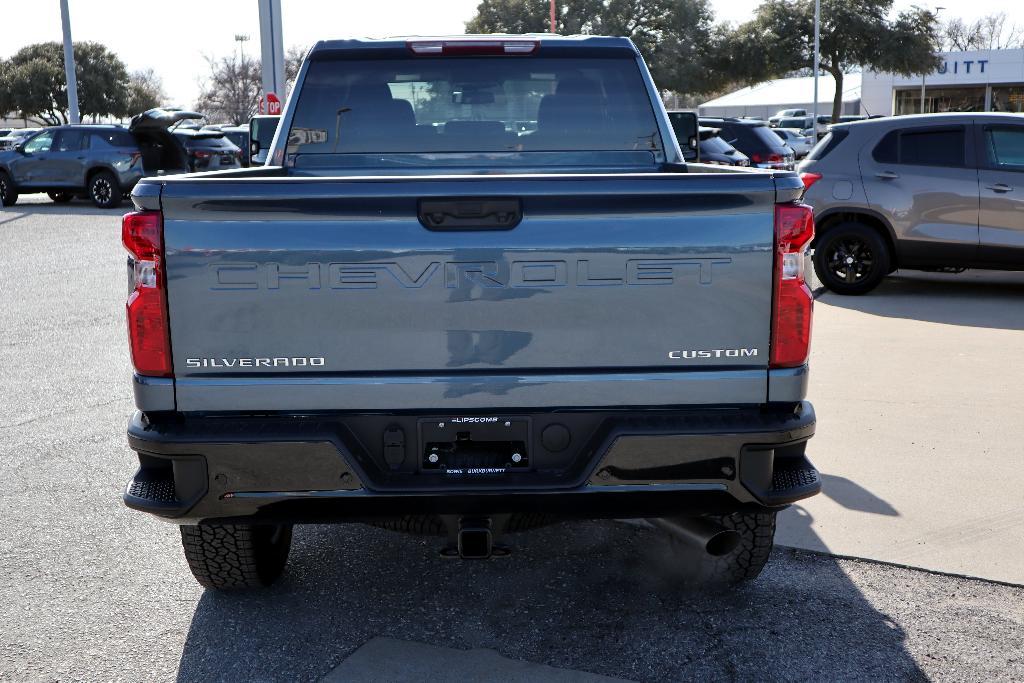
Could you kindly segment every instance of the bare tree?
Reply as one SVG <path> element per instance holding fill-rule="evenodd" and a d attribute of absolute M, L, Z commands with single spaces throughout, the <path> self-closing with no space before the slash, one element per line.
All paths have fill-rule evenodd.
<path fill-rule="evenodd" d="M 260 59 L 246 55 L 233 54 L 219 59 L 207 56 L 206 60 L 210 69 L 210 75 L 199 83 L 201 92 L 195 108 L 213 121 L 229 121 L 237 125 L 247 122 L 259 110 L 259 102 L 262 95 L 262 68 Z M 285 62 L 286 93 L 278 93 L 286 98 L 296 78 L 307 49 L 292 45 L 286 52 Z"/>
<path fill-rule="evenodd" d="M 237 125 L 247 122 L 257 111 L 261 94 L 261 68 L 259 59 L 244 55 L 233 54 L 221 58 L 205 57 L 210 69 L 210 74 L 205 81 L 201 82 L 201 93 L 195 108 L 212 121 L 227 122 Z"/>
<path fill-rule="evenodd" d="M 166 98 L 161 78 L 155 74 L 153 68 L 135 71 L 129 74 L 128 91 L 128 112 L 132 115 L 157 107 L 161 106 Z"/>
<path fill-rule="evenodd" d="M 303 60 L 309 48 L 292 45 L 287 51 L 285 57 L 285 73 L 286 89 L 285 96 L 287 97 L 293 87 Z"/>
<path fill-rule="evenodd" d="M 1005 12 L 999 12 L 981 18 L 971 23 L 967 23 L 961 18 L 955 17 L 943 22 L 940 31 L 941 46 L 943 50 L 978 50 L 1007 49 L 1024 47 L 1024 28 L 1009 21 Z"/>

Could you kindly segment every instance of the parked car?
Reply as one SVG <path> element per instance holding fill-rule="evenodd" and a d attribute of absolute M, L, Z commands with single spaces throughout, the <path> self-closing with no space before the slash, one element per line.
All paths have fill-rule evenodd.
<path fill-rule="evenodd" d="M 12 149 L 26 138 L 39 132 L 41 128 L 31 128 L 13 129 L 6 135 L 0 138 L 0 151 L 8 149 Z"/>
<path fill-rule="evenodd" d="M 76 196 L 89 197 L 99 208 L 115 208 L 140 179 L 148 175 L 185 172 L 188 168 L 183 149 L 167 131 L 167 127 L 184 118 L 201 116 L 195 113 L 154 109 L 134 117 L 129 128 L 111 125 L 72 125 L 41 129 L 11 149 L 0 152 L 0 197 L 4 206 L 14 205 L 20 194 L 47 193 L 54 202 L 67 202 Z"/>
<path fill-rule="evenodd" d="M 261 166 L 267 164 L 267 153 L 274 138 L 281 117 L 277 115 L 258 115 L 250 118 L 248 156 L 252 165 Z M 521 121 L 514 124 L 516 130 L 522 132 L 528 132 L 532 129 Z"/>
<path fill-rule="evenodd" d="M 240 158 L 243 167 L 248 167 L 250 164 L 249 152 L 250 146 L 250 130 L 248 125 L 243 126 L 221 126 L 220 130 L 228 140 L 242 151 Z"/>
<path fill-rule="evenodd" d="M 780 140 L 763 121 L 728 118 L 700 118 L 700 125 L 719 129 L 721 137 L 729 144 L 747 156 L 752 166 L 782 170 L 793 170 L 795 162 L 795 156 L 793 150 Z"/>
<path fill-rule="evenodd" d="M 238 168 L 242 167 L 242 151 L 227 138 L 225 133 L 216 130 L 176 128 L 172 133 L 184 147 L 187 155 L 189 170 L 194 172 Z"/>
<path fill-rule="evenodd" d="M 793 128 L 780 128 L 773 129 L 773 131 L 784 143 L 794 151 L 795 158 L 799 160 L 806 156 L 817 141 L 812 137 L 805 135 L 801 129 Z"/>
<path fill-rule="evenodd" d="M 719 129 L 701 127 L 699 131 L 700 137 L 699 146 L 701 163 L 717 164 L 735 166 L 750 166 L 749 158 L 721 138 Z"/>
<path fill-rule="evenodd" d="M 126 505 L 179 525 L 186 561 L 200 584 L 220 590 L 266 586 L 285 571 L 294 523 L 368 521 L 388 528 L 440 535 L 447 556 L 480 559 L 503 552 L 502 534 L 563 518 L 651 518 L 677 551 L 656 564 L 659 578 L 734 584 L 757 577 L 770 555 L 777 511 L 820 490 L 820 477 L 804 451 L 816 427 L 813 407 L 804 400 L 813 303 L 800 267 L 814 228 L 800 180 L 793 172 L 754 173 L 734 168 L 689 175 L 658 93 L 637 49 L 628 38 L 536 35 L 320 41 L 307 54 L 269 158 L 289 160 L 262 169 L 144 179 L 131 194 L 138 210 L 123 217 L 123 241 L 130 254 L 129 336 L 137 408 L 127 433 L 140 465 L 123 492 Z M 425 92 L 459 92 L 459 97 L 415 98 L 406 84 L 413 73 Z M 511 92 L 548 93 L 498 108 L 495 96 Z M 536 128 L 521 131 L 521 119 L 536 120 Z"/>
<path fill-rule="evenodd" d="M 810 135 L 813 129 L 813 116 L 801 116 L 799 117 L 788 117 L 777 120 L 776 125 L 772 128 L 785 128 L 794 129 L 807 132 L 805 134 Z"/>
<path fill-rule="evenodd" d="M 780 125 L 780 120 L 784 118 L 801 117 L 808 115 L 806 109 L 798 108 L 791 108 L 789 109 L 780 110 L 768 118 L 768 122 L 771 127 L 775 127 Z"/>
<path fill-rule="evenodd" d="M 959 270 L 966 268 L 1024 270 L 1024 114 L 953 113 L 903 116 L 836 124 L 799 167 L 806 189 L 805 200 L 813 206 L 818 227 L 814 256 L 815 271 L 823 284 L 838 294 L 863 294 L 875 288 L 894 269 Z"/>

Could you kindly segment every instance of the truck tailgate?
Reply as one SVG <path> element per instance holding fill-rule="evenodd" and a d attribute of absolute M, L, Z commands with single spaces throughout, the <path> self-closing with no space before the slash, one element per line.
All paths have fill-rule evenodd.
<path fill-rule="evenodd" d="M 391 410 L 480 405 L 508 407 L 759 403 L 765 401 L 772 299 L 774 182 L 768 174 L 642 174 L 603 175 L 463 176 L 320 179 L 307 178 L 189 179 L 167 181 L 162 189 L 170 319 L 177 406 L 182 411 L 253 410 Z M 472 217 L 492 207 L 519 207 L 522 219 L 515 225 L 483 226 Z M 425 226 L 420 213 L 452 206 L 451 225 Z"/>

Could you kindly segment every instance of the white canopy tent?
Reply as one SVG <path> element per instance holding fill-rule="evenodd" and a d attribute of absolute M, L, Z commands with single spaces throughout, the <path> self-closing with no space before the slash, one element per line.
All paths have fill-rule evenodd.
<path fill-rule="evenodd" d="M 698 109 L 699 115 L 712 117 L 731 116 L 736 117 L 749 116 L 767 118 L 782 109 L 803 108 L 809 113 L 813 110 L 813 77 L 808 76 L 768 81 L 740 89 L 699 105 Z M 861 111 L 861 73 L 851 73 L 844 76 L 842 97 L 843 103 L 842 114 L 870 113 Z M 830 74 L 824 73 L 819 78 L 819 114 L 830 114 L 835 91 L 835 81 Z"/>

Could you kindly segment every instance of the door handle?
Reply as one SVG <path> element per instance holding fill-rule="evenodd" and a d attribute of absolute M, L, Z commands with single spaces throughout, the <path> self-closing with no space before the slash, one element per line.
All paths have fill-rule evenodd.
<path fill-rule="evenodd" d="M 880 171 L 875 174 L 878 178 L 886 180 L 890 180 L 899 178 L 899 174 L 891 171 Z"/>
<path fill-rule="evenodd" d="M 452 199 L 423 199 L 419 201 L 418 216 L 421 224 L 429 230 L 440 231 L 483 230 L 507 230 L 517 227 L 523 216 L 521 201 L 517 198 L 512 199 L 500 198 L 454 198 Z"/>
<path fill-rule="evenodd" d="M 1004 183 L 998 183 L 987 187 L 985 188 L 998 193 L 1004 193 L 1011 192 L 1014 188 Z"/>

